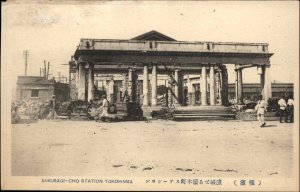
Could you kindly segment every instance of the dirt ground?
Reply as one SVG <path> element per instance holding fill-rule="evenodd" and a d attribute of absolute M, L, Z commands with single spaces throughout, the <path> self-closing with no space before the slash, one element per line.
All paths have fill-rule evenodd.
<path fill-rule="evenodd" d="M 281 123 L 272 120 L 266 127 L 260 128 L 256 121 L 247 122 L 235 121 L 203 121 L 179 122 L 158 120 L 147 122 L 98 123 L 93 121 L 75 121 L 65 120 L 49 121 L 43 120 L 36 123 L 20 124 L 12 124 L 12 175 L 17 176 L 126 176 L 169 176 L 174 177 L 178 176 L 231 177 L 237 176 L 276 177 L 291 177 L 292 165 L 292 134 L 293 124 Z"/>

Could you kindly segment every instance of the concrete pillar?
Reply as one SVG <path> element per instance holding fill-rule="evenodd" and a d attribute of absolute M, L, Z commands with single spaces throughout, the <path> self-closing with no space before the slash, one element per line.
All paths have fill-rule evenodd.
<path fill-rule="evenodd" d="M 200 84 L 201 96 L 201 105 L 207 105 L 207 83 L 206 72 L 206 68 L 204 65 L 201 70 L 201 80 Z"/>
<path fill-rule="evenodd" d="M 210 67 L 210 105 L 215 105 L 215 80 L 214 67 Z"/>
<path fill-rule="evenodd" d="M 238 88 L 237 92 L 237 96 L 238 100 L 237 99 L 238 103 L 237 101 L 238 104 L 243 104 L 243 88 L 242 73 L 242 69 L 238 69 L 237 72 L 238 79 L 237 84 L 237 90 Z"/>
<path fill-rule="evenodd" d="M 238 103 L 238 71 L 239 70 L 235 69 L 235 103 Z"/>
<path fill-rule="evenodd" d="M 222 86 L 223 88 L 222 83 L 222 75 L 221 71 L 218 71 L 218 88 L 219 102 L 219 103 L 217 104 L 222 105 Z"/>
<path fill-rule="evenodd" d="M 123 97 L 125 97 L 125 93 L 127 90 L 126 91 L 127 87 L 126 88 L 127 82 L 126 84 L 127 80 L 126 74 L 123 74 L 122 77 L 122 84 L 121 87 L 122 85 L 121 91 L 122 93 L 121 97 L 122 97 L 121 101 L 124 102 L 125 102 L 125 98 Z"/>
<path fill-rule="evenodd" d="M 107 100 L 111 103 L 114 103 L 114 81 L 112 77 L 109 83 L 108 90 L 108 94 L 109 94 L 107 99 L 109 99 Z"/>
<path fill-rule="evenodd" d="M 148 92 L 148 66 L 146 65 L 144 66 L 143 75 L 143 106 L 147 106 L 149 105 Z"/>
<path fill-rule="evenodd" d="M 170 75 L 168 75 L 167 86 L 167 93 L 168 97 L 167 95 L 168 100 L 167 104 L 169 104 L 166 106 L 171 107 L 173 106 L 173 101 L 172 86 L 172 76 Z"/>
<path fill-rule="evenodd" d="M 152 70 L 152 79 L 151 77 L 152 83 L 151 81 L 152 89 L 152 95 L 151 102 L 151 106 L 156 106 L 157 104 L 157 66 L 155 65 L 153 65 Z"/>
<path fill-rule="evenodd" d="M 94 65 L 90 63 L 89 65 L 88 74 L 88 101 L 93 100 L 94 98 Z"/>
<path fill-rule="evenodd" d="M 221 69 L 221 91 L 222 105 L 228 106 L 229 105 L 228 96 L 228 75 L 227 68 L 224 66 L 222 66 Z"/>
<path fill-rule="evenodd" d="M 184 77 L 184 76 L 183 74 L 179 72 L 179 102 L 182 106 L 184 103 L 184 84 L 183 86 L 184 80 L 183 81 Z"/>
<path fill-rule="evenodd" d="M 264 101 L 268 101 L 268 99 L 272 97 L 271 85 L 270 72 L 270 66 L 265 66 L 263 67 L 262 68 L 261 81 L 262 92 L 263 98 L 266 100 Z"/>
<path fill-rule="evenodd" d="M 190 79 L 188 75 L 187 79 L 187 83 L 188 93 L 188 97 L 189 105 L 193 105 L 193 95 L 192 97 L 193 93 L 193 84 L 192 84 Z"/>
<path fill-rule="evenodd" d="M 133 70 L 131 69 L 129 69 L 128 74 L 128 84 L 127 91 L 129 99 L 128 100 L 129 102 L 133 102 L 133 87 L 132 82 L 133 84 L 132 80 L 133 82 Z"/>
<path fill-rule="evenodd" d="M 81 63 L 79 63 L 78 72 L 79 76 L 78 83 L 78 99 L 81 100 L 85 100 L 85 84 L 86 80 L 85 75 L 85 64 Z"/>
<path fill-rule="evenodd" d="M 175 99 L 174 101 L 176 106 L 177 105 L 179 104 L 179 70 L 177 69 L 175 69 L 174 80 L 175 78 L 175 85 L 174 89 Z"/>

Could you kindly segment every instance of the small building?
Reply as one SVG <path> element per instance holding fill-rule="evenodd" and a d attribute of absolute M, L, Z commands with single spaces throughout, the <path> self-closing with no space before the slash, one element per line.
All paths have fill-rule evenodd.
<path fill-rule="evenodd" d="M 57 82 L 56 83 L 54 79 L 46 79 L 45 77 L 37 76 L 18 76 L 16 92 L 16 99 L 19 100 L 35 99 L 39 99 L 42 101 L 46 101 L 51 99 L 52 95 L 56 95 L 57 102 L 58 101 L 67 101 L 69 98 L 69 88 L 68 84 Z"/>

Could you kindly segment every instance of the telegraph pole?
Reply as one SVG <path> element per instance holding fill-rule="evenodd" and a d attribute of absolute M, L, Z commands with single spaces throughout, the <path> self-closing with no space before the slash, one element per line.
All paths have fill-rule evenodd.
<path fill-rule="evenodd" d="M 27 67 L 28 63 L 26 62 L 28 62 L 29 52 L 30 51 L 26 50 L 23 52 L 23 54 L 25 61 L 25 76 L 27 76 Z"/>
<path fill-rule="evenodd" d="M 47 77 L 46 78 L 48 79 L 49 74 L 50 62 L 48 62 Z"/>
<path fill-rule="evenodd" d="M 46 79 L 46 60 L 44 60 L 44 76 Z"/>

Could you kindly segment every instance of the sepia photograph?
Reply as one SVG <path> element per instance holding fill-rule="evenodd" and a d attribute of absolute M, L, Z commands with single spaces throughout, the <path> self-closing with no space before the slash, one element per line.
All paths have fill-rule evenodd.
<path fill-rule="evenodd" d="M 108 191 L 112 190 L 233 191 L 299 191 L 299 1 L 113 1 L 33 0 L 27 1 L 9 0 L 1 3 L 1 178 L 1 190 L 69 190 Z"/>

